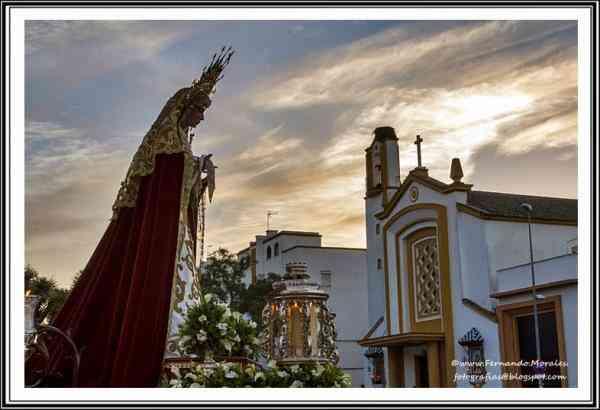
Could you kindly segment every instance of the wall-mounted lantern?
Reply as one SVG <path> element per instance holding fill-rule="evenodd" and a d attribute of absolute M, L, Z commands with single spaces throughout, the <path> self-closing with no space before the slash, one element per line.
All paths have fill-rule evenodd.
<path fill-rule="evenodd" d="M 477 328 L 473 327 L 472 329 L 459 339 L 458 343 L 462 346 L 465 351 L 466 355 L 465 361 L 467 362 L 466 371 L 469 383 L 475 387 L 481 387 L 486 381 L 486 372 L 484 350 L 483 346 L 484 340 Z"/>
<path fill-rule="evenodd" d="M 364 354 L 369 360 L 369 371 L 372 385 L 381 385 L 385 384 L 384 359 L 383 347 L 369 347 Z"/>

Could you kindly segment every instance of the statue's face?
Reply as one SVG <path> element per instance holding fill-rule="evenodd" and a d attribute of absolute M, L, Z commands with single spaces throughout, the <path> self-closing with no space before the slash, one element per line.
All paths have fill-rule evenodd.
<path fill-rule="evenodd" d="M 200 101 L 195 101 L 190 104 L 186 109 L 183 115 L 181 122 L 184 127 L 194 127 L 198 125 L 204 118 L 204 112 L 210 105 L 210 99 L 207 98 Z"/>

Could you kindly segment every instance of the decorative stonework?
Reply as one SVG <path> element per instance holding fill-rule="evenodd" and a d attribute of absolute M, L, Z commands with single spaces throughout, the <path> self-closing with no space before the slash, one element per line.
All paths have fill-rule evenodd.
<path fill-rule="evenodd" d="M 411 202 L 416 202 L 418 199 L 419 195 L 419 191 L 417 187 L 416 186 L 412 186 L 409 191 L 409 195 Z"/>
<path fill-rule="evenodd" d="M 440 278 L 437 239 L 434 237 L 428 237 L 414 243 L 412 248 L 414 265 L 415 285 L 415 293 L 416 319 L 430 319 L 439 316 L 441 312 L 440 283 Z"/>

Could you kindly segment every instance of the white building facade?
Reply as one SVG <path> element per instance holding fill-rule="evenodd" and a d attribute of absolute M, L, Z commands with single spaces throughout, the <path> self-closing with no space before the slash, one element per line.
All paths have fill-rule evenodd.
<path fill-rule="evenodd" d="M 287 263 L 305 263 L 312 279 L 319 282 L 321 287 L 329 293 L 328 307 L 330 312 L 336 315 L 335 320 L 337 335 L 336 343 L 340 354 L 339 366 L 352 377 L 354 388 L 365 384 L 365 360 L 362 347 L 357 343 L 368 326 L 367 307 L 367 283 L 366 250 L 359 248 L 325 247 L 321 246 L 321 235 L 316 232 L 286 231 L 267 231 L 265 235 L 256 236 L 255 241 L 250 242 L 249 247 L 239 252 L 238 257 L 246 267 L 244 278 L 244 284 L 249 285 L 273 272 L 283 277 Z"/>
<path fill-rule="evenodd" d="M 445 183 L 430 177 L 426 167 L 414 168 L 401 182 L 397 139 L 393 127 L 376 128 L 373 143 L 366 149 L 366 210 L 369 329 L 360 342 L 370 356 L 366 378 L 390 387 L 522 387 L 538 385 L 531 378 L 534 372 L 545 375 L 544 387 L 577 387 L 577 200 L 477 191 L 463 182 L 460 161 L 453 160 L 450 172 L 453 182 Z M 542 361 L 551 363 L 544 369 L 522 366 L 504 367 L 499 363 L 536 360 L 527 213 L 521 207 L 522 202 L 531 204 L 532 237 Z M 477 356 L 486 365 L 482 368 L 453 363 Z"/>

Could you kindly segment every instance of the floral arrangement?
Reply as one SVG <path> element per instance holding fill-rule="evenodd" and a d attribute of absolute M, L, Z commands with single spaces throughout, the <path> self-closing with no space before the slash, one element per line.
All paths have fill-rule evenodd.
<path fill-rule="evenodd" d="M 344 373 L 334 365 L 330 363 L 320 364 L 316 362 L 311 362 L 282 367 L 271 360 L 264 369 L 253 364 L 243 365 L 239 363 L 215 362 L 199 365 L 191 369 L 172 369 L 173 376 L 165 386 L 177 388 L 230 387 L 267 387 L 294 388 L 311 387 L 315 388 L 330 387 L 351 387 L 351 376 Z"/>
<path fill-rule="evenodd" d="M 257 336 L 257 325 L 254 321 L 245 319 L 239 312 L 232 312 L 226 303 L 220 303 L 215 295 L 207 294 L 200 297 L 199 303 L 189 306 L 187 312 L 185 322 L 180 326 L 179 335 L 179 349 L 182 354 L 192 357 L 197 357 L 205 361 L 220 357 L 241 356 L 252 359 L 257 359 L 260 351 L 260 342 Z"/>

